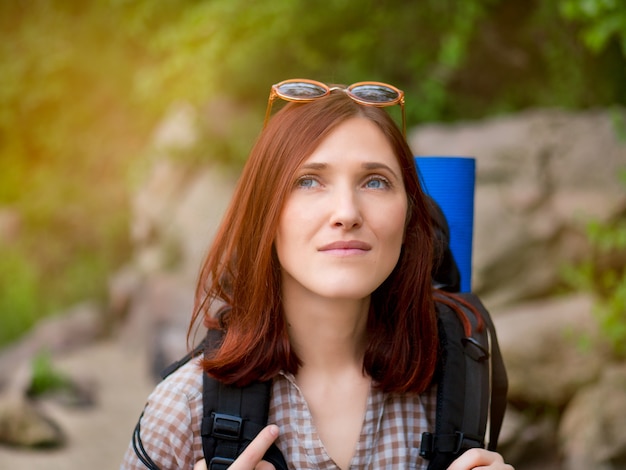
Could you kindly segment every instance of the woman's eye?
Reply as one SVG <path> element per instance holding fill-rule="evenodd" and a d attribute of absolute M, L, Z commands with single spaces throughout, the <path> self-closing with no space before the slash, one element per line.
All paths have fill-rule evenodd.
<path fill-rule="evenodd" d="M 313 188 L 319 186 L 319 182 L 315 179 L 311 177 L 302 177 L 298 179 L 296 183 L 296 187 L 301 188 Z"/>
<path fill-rule="evenodd" d="M 389 187 L 390 185 L 388 180 L 384 178 L 380 177 L 373 177 L 366 181 L 365 186 L 370 189 L 385 189 Z"/>

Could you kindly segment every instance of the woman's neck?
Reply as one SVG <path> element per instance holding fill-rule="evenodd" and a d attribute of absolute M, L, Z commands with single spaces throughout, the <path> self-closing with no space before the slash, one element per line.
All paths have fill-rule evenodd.
<path fill-rule="evenodd" d="M 362 367 L 366 341 L 366 330 L 370 301 L 369 297 L 361 300 L 316 298 L 296 296 L 296 298 L 285 295 L 283 299 L 283 304 L 291 343 L 295 351 L 303 363 L 303 367 L 323 370 L 330 375 L 340 372 L 347 368 Z"/>

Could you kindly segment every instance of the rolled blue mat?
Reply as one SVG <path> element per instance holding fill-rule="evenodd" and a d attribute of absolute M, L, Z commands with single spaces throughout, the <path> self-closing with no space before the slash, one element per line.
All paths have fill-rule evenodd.
<path fill-rule="evenodd" d="M 415 160 L 420 181 L 425 192 L 438 203 L 447 220 L 450 230 L 450 249 L 460 271 L 460 292 L 472 292 L 472 256 L 474 205 L 475 175 L 475 159 L 468 157 L 446 156 L 417 156 Z"/>

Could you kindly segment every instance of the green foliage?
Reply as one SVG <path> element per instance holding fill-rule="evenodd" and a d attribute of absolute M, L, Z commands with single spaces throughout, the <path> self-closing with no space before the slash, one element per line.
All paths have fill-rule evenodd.
<path fill-rule="evenodd" d="M 119 2 L 130 35 L 146 47 L 152 60 L 138 70 L 137 90 L 143 98 L 151 101 L 175 97 L 198 103 L 209 101 L 220 93 L 231 96 L 252 107 L 261 115 L 270 84 L 291 77 L 308 77 L 334 83 L 349 83 L 362 79 L 389 81 L 406 91 L 409 122 L 464 119 L 531 106 L 564 106 L 574 108 L 626 100 L 622 85 L 626 79 L 623 50 L 620 54 L 609 47 L 616 35 L 607 36 L 602 50 L 594 56 L 578 38 L 578 17 L 571 11 L 578 1 L 538 2 L 531 6 L 525 0 L 431 0 L 422 2 L 357 0 L 330 0 L 318 9 L 306 0 L 249 1 L 245 0 L 179 1 L 167 0 L 159 3 Z M 609 16 L 626 15 L 626 5 L 622 2 L 611 7 Z M 235 126 L 234 134 L 250 136 L 241 127 Z"/>
<path fill-rule="evenodd" d="M 136 2 L 126 13 L 131 34 L 142 42 L 156 59 L 139 72 L 138 91 L 142 97 L 152 100 L 164 90 L 192 102 L 202 102 L 226 93 L 261 110 L 271 84 L 290 77 L 304 76 L 334 83 L 349 83 L 364 78 L 391 82 L 402 86 L 412 102 L 421 104 L 407 108 L 415 119 L 434 119 L 448 103 L 446 87 L 453 74 L 463 63 L 468 45 L 478 23 L 497 0 L 454 0 L 421 2 L 419 6 L 402 0 L 390 0 L 381 4 L 372 0 L 330 0 L 318 9 L 306 0 L 280 0 L 253 2 L 246 0 L 226 0 L 174 2 L 170 0 L 155 4 Z"/>
<path fill-rule="evenodd" d="M 32 365 L 32 380 L 28 392 L 29 396 L 40 396 L 46 393 L 68 389 L 72 387 L 71 381 L 63 374 L 54 368 L 49 355 L 45 353 L 39 353 L 33 360 Z"/>
<path fill-rule="evenodd" d="M 104 302 L 106 293 L 108 276 L 120 264 L 119 253 L 125 253 L 129 250 L 122 246 L 112 246 L 113 243 L 125 243 L 125 235 L 102 233 L 97 241 L 100 251 L 93 247 L 94 240 L 74 240 L 71 234 L 64 238 L 63 230 L 57 231 L 58 235 L 44 241 L 34 240 L 41 233 L 33 228 L 33 232 L 19 242 L 9 247 L 0 246 L 0 347 L 17 339 L 45 316 L 58 312 L 68 305 L 83 299 L 91 299 Z"/>
<path fill-rule="evenodd" d="M 129 257 L 128 224 L 131 189 L 128 177 L 146 166 L 146 154 L 154 126 L 175 102 L 189 103 L 199 111 L 201 131 L 197 146 L 177 156 L 197 165 L 209 159 L 240 166 L 260 128 L 270 84 L 290 77 L 308 77 L 332 83 L 350 83 L 360 80 L 382 80 L 401 87 L 407 94 L 407 123 L 470 119 L 537 106 L 559 106 L 573 109 L 626 104 L 625 35 L 626 3 L 616 0 L 560 0 L 556 2 L 528 2 L 524 0 L 384 0 L 329 0 L 320 4 L 305 0 L 98 0 L 83 2 L 66 0 L 3 0 L 0 4 L 0 206 L 19 212 L 22 220 L 22 239 L 0 249 L 0 345 L 12 340 L 41 317 L 83 297 L 104 297 L 107 274 Z M 232 114 L 222 112 L 224 101 Z"/>
<path fill-rule="evenodd" d="M 138 152 L 154 119 L 133 110 L 135 100 L 131 91 L 133 44 L 122 36 L 113 35 L 117 18 L 95 4 L 55 1 L 34 1 L 27 3 L 9 0 L 0 4 L 0 205 L 18 213 L 21 219 L 20 240 L 0 245 L 0 346 L 16 339 L 41 317 L 83 298 L 105 296 L 107 274 L 128 255 L 128 190 L 125 183 L 126 168 Z"/>
<path fill-rule="evenodd" d="M 626 359 L 626 220 L 622 219 L 609 223 L 603 223 L 593 220 L 588 223 L 586 233 L 591 249 L 588 257 L 578 265 L 568 267 L 564 272 L 564 278 L 569 285 L 579 290 L 591 292 L 595 297 L 594 313 L 604 337 L 617 357 Z M 621 176 L 626 188 L 626 171 Z"/>
<path fill-rule="evenodd" d="M 615 38 L 626 55 L 626 9 L 622 0 L 561 0 L 560 7 L 562 13 L 567 19 L 578 22 L 583 25 L 581 36 L 585 44 L 594 52 L 599 52 L 607 47 L 611 39 Z"/>
<path fill-rule="evenodd" d="M 38 277 L 34 266 L 26 262 L 19 253 L 0 248 L 0 345 L 8 343 L 12 339 L 17 337 L 24 331 L 30 328 L 38 318 L 37 312 L 40 312 L 40 299 L 37 292 Z"/>

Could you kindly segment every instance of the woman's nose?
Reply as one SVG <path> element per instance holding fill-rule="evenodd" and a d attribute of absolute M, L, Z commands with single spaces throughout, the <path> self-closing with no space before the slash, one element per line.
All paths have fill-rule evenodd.
<path fill-rule="evenodd" d="M 333 207 L 332 206 L 331 224 L 336 227 L 340 227 L 346 229 L 350 229 L 361 226 L 363 222 L 362 212 L 358 198 L 358 196 L 353 190 L 347 189 L 340 189 L 336 191 L 335 196 L 332 201 Z"/>

